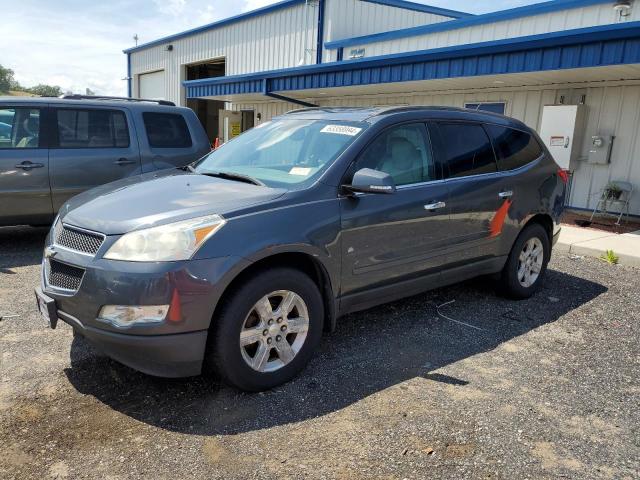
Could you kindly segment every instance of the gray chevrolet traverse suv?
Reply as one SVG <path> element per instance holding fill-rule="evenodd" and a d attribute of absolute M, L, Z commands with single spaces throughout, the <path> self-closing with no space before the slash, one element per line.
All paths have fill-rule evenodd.
<path fill-rule="evenodd" d="M 0 97 L 0 225 L 49 225 L 64 202 L 75 195 L 99 185 L 157 170 L 188 165 L 212 150 L 205 131 L 192 109 L 177 107 L 168 101 L 72 95 L 60 98 Z"/>
<path fill-rule="evenodd" d="M 53 329 L 60 319 L 114 359 L 148 374 L 168 377 L 193 376 L 210 367 L 233 386 L 250 391 L 268 389 L 291 379 L 305 367 L 325 330 L 332 330 L 341 315 L 481 275 L 495 275 L 501 292 L 513 298 L 528 298 L 539 288 L 560 229 L 559 218 L 563 208 L 567 176 L 560 170 L 537 135 L 521 122 L 493 114 L 460 109 L 428 107 L 393 108 L 320 108 L 295 111 L 252 129 L 188 167 L 145 174 L 99 187 L 74 197 L 62 207 L 46 241 L 40 287 L 36 289 L 38 307 Z"/>

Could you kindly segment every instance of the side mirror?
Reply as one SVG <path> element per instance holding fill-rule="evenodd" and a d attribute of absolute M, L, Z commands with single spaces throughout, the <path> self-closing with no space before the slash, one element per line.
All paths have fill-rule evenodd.
<path fill-rule="evenodd" d="M 367 168 L 365 168 L 357 171 L 354 175 L 351 185 L 345 185 L 342 187 L 351 192 L 385 194 L 390 194 L 395 193 L 396 189 L 395 183 L 392 176 L 387 173 Z"/>

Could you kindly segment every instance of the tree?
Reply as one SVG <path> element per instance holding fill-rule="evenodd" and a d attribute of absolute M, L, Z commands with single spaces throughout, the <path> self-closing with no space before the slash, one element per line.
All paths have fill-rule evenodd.
<path fill-rule="evenodd" d="M 62 89 L 58 86 L 52 86 L 43 84 L 39 84 L 26 90 L 30 91 L 29 92 L 42 97 L 57 97 L 63 94 Z"/>
<path fill-rule="evenodd" d="M 6 68 L 0 65 L 0 92 L 5 93 L 17 86 L 17 83 L 14 78 L 14 71 L 8 68 Z"/>

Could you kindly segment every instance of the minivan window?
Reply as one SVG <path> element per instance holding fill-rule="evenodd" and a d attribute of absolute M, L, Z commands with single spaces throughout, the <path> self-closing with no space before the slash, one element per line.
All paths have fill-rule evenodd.
<path fill-rule="evenodd" d="M 497 172 L 497 165 L 491 142 L 483 127 L 478 124 L 456 123 L 440 123 L 439 128 L 445 161 L 448 166 L 448 176 L 452 178 L 484 174 Z"/>
<path fill-rule="evenodd" d="M 540 145 L 533 135 L 525 132 L 505 127 L 494 125 L 486 125 L 489 133 L 493 140 L 493 144 L 499 159 L 500 169 L 504 171 L 512 170 L 520 168 L 538 159 L 543 153 L 542 149 Z"/>
<path fill-rule="evenodd" d="M 40 145 L 40 110 L 26 107 L 0 107 L 0 148 L 5 149 L 38 148 Z"/>
<path fill-rule="evenodd" d="M 369 168 L 387 173 L 392 176 L 396 185 L 398 186 L 424 182 L 436 179 L 436 171 L 424 124 L 411 124 L 394 127 L 382 133 L 366 149 L 357 163 L 357 169 Z"/>
<path fill-rule="evenodd" d="M 123 111 L 98 109 L 58 109 L 56 113 L 58 134 L 58 148 L 125 148 L 129 146 L 129 134 L 125 116 Z"/>
<path fill-rule="evenodd" d="M 313 120 L 287 119 L 286 118 L 263 124 L 246 132 L 230 141 L 208 155 L 197 164 L 196 171 L 203 174 L 212 173 L 234 173 L 252 177 L 271 187 L 299 188 L 313 181 L 335 161 L 338 157 L 366 128 L 368 124 Z"/>
<path fill-rule="evenodd" d="M 192 141 L 190 133 L 186 123 L 182 115 L 151 112 L 144 112 L 143 117 L 144 123 L 150 147 L 156 148 L 187 148 L 192 146 Z"/>

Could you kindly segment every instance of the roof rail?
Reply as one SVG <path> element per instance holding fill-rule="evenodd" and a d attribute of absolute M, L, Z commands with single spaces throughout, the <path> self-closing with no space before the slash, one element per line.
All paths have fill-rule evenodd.
<path fill-rule="evenodd" d="M 115 100 L 137 102 L 144 102 L 157 103 L 158 105 L 169 106 L 176 106 L 174 102 L 164 100 L 160 100 L 146 99 L 125 97 L 109 96 L 82 95 L 80 94 L 66 94 L 59 97 L 57 97 L 62 99 L 81 100 Z"/>

